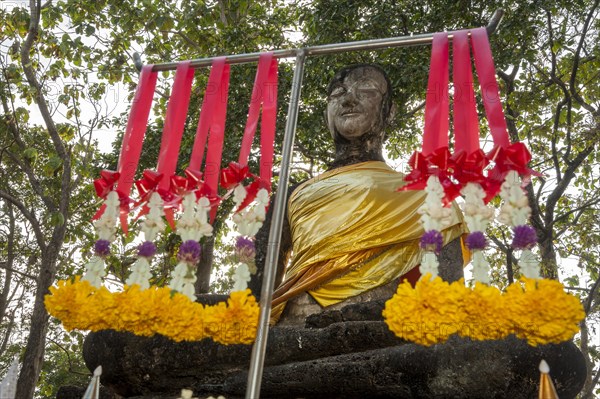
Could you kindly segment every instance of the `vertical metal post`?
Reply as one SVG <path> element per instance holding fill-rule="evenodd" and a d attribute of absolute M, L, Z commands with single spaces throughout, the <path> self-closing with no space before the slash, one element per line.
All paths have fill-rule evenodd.
<path fill-rule="evenodd" d="M 276 199 L 274 205 L 265 265 L 265 269 L 262 286 L 260 304 L 260 314 L 257 334 L 252 352 L 245 399 L 256 399 L 260 398 L 260 392 L 268 332 L 274 281 L 277 268 L 283 222 L 287 200 L 288 182 L 297 122 L 306 51 L 302 49 L 297 51 L 291 92 L 282 151 L 282 160 Z"/>

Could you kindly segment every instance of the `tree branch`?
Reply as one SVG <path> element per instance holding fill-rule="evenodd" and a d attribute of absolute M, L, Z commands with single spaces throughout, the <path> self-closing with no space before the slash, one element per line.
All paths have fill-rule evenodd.
<path fill-rule="evenodd" d="M 32 226 L 38 244 L 41 250 L 45 252 L 47 245 L 43 234 L 40 226 L 34 214 L 33 214 L 27 209 L 23 203 L 4 190 L 0 189 L 0 197 L 11 203 L 19 209 L 19 210 Z"/>
<path fill-rule="evenodd" d="M 586 102 L 582 98 L 577 91 L 576 78 L 580 61 L 581 50 L 582 50 L 589 27 L 593 17 L 600 3 L 600 0 L 596 0 L 589 11 L 583 26 L 582 32 L 580 34 L 580 39 L 574 55 L 573 64 L 570 79 L 570 91 L 573 97 L 581 106 L 593 114 L 599 112 Z"/>
<path fill-rule="evenodd" d="M 68 371 L 71 373 L 79 375 L 87 376 L 91 376 L 93 374 L 78 371 L 74 371 L 72 361 L 70 356 L 70 352 L 60 344 L 58 342 L 51 338 L 49 338 L 50 343 L 51 342 L 55 345 L 60 349 L 65 352 L 69 366 Z"/>
<path fill-rule="evenodd" d="M 27 36 L 21 48 L 21 63 L 28 83 L 35 92 L 35 99 L 55 149 L 58 155 L 63 161 L 63 169 L 61 183 L 61 196 L 58 207 L 60 212 L 66 217 L 68 213 L 68 207 L 70 195 L 71 163 L 71 158 L 59 134 L 55 123 L 52 118 L 46 99 L 43 94 L 42 87 L 37 79 L 30 55 L 34 44 L 38 37 L 39 33 L 39 25 L 41 14 L 41 0 L 30 0 L 30 22 Z M 54 229 L 53 240 L 59 239 L 60 235 L 60 228 Z"/>
<path fill-rule="evenodd" d="M 29 279 L 36 281 L 37 279 L 36 277 L 32 275 L 18 270 L 8 266 L 6 262 L 0 262 L 0 268 L 8 271 L 13 272 Z"/>

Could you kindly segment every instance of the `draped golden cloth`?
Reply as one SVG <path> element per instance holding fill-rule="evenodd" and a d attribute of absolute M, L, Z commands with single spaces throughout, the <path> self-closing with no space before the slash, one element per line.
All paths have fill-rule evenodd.
<path fill-rule="evenodd" d="M 334 169 L 304 183 L 293 192 L 288 203 L 289 219 L 293 244 L 292 257 L 283 282 L 274 292 L 273 301 L 272 320 L 277 320 L 283 311 L 286 301 L 304 292 L 308 292 L 321 306 L 326 307 L 390 282 L 408 272 L 420 263 L 421 253 L 419 243 L 423 230 L 417 210 L 424 203 L 425 191 L 398 192 L 397 189 L 405 184 L 402 174 L 393 170 L 383 162 L 371 161 Z M 460 209 L 453 203 L 452 222 L 443 232 L 444 245 L 467 232 Z"/>

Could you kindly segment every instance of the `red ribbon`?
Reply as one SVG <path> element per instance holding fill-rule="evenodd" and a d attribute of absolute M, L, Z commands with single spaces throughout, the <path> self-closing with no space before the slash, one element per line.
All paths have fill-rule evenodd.
<path fill-rule="evenodd" d="M 438 33 L 434 35 L 425 112 L 425 128 L 423 138 L 423 151 L 414 153 L 410 161 L 412 170 L 404 179 L 409 183 L 399 190 L 422 189 L 426 187 L 427 179 L 433 175 L 438 176 L 445 192 L 444 204 L 447 205 L 458 196 L 461 188 L 471 182 L 480 184 L 486 192 L 486 203 L 497 194 L 506 175 L 510 170 L 514 170 L 526 178 L 538 174 L 527 167 L 531 157 L 523 143 L 510 144 L 496 80 L 493 60 L 485 28 L 471 30 L 473 56 L 480 83 L 484 106 L 495 146 L 494 150 L 486 155 L 480 150 L 477 113 L 473 87 L 473 80 L 468 41 L 468 31 L 453 32 L 453 55 L 455 152 L 451 155 L 448 149 L 448 117 L 447 90 L 448 46 L 446 33 Z M 494 168 L 485 175 L 483 170 L 491 160 L 495 163 Z"/>
<path fill-rule="evenodd" d="M 118 163 L 117 172 L 109 171 L 101 171 L 101 178 L 94 182 L 97 194 L 104 199 L 111 189 L 112 191 L 116 180 L 117 186 L 117 191 L 120 201 L 120 220 L 124 234 L 128 234 L 128 224 L 127 217 L 129 213 L 131 200 L 130 195 L 140 157 L 142 145 L 147 126 L 148 118 L 151 107 L 157 79 L 157 72 L 152 71 L 154 65 L 144 65 L 141 71 L 139 81 L 133 101 L 126 129 L 124 134 Z M 104 204 L 93 217 L 95 221 L 103 214 L 105 207 Z"/>
<path fill-rule="evenodd" d="M 471 39 L 474 59 L 480 85 L 482 98 L 488 122 L 495 146 L 507 147 L 510 145 L 510 141 L 500 99 L 498 86 L 495 75 L 495 68 L 486 29 L 484 28 L 471 29 Z"/>
<path fill-rule="evenodd" d="M 226 63 L 225 57 L 218 57 L 213 61 L 201 109 L 189 166 L 185 171 L 186 177 L 175 176 L 171 178 L 171 190 L 181 196 L 191 191 L 195 191 L 197 198 L 205 196 L 211 200 L 211 223 L 215 216 L 220 199 L 218 195 L 218 187 L 219 171 L 221 163 L 228 93 L 230 68 Z M 201 172 L 202 163 L 207 142 L 208 140 L 207 156 L 204 173 Z M 202 181 L 203 176 L 206 181 Z"/>
<path fill-rule="evenodd" d="M 453 41 L 453 72 L 454 94 L 453 99 L 455 152 L 463 151 L 468 154 L 480 151 L 479 138 L 478 119 L 473 84 L 471 61 L 467 31 L 454 32 Z"/>
<path fill-rule="evenodd" d="M 432 52 L 425 108 L 425 121 L 422 152 L 426 156 L 432 153 L 439 148 L 448 147 L 448 128 L 449 110 L 448 87 L 449 78 L 448 73 L 448 40 L 447 33 L 435 33 L 432 42 Z"/>
<path fill-rule="evenodd" d="M 272 175 L 277 107 L 278 65 L 271 51 L 260 54 L 248 115 L 241 146 L 238 162 L 232 162 L 221 171 L 221 186 L 227 189 L 231 189 L 240 184 L 248 177 L 255 178 L 248 188 L 246 197 L 236 212 L 240 211 L 253 201 L 259 189 L 263 188 L 270 192 Z M 260 141 L 260 158 L 259 177 L 248 172 L 248 161 L 262 105 L 262 111 Z"/>
<path fill-rule="evenodd" d="M 174 217 L 172 208 L 177 207 L 180 200 L 176 194 L 171 191 L 171 178 L 175 173 L 182 136 L 189 104 L 194 73 L 194 69 L 190 65 L 190 61 L 180 62 L 177 68 L 172 91 L 167 108 L 166 116 L 162 136 L 157 168 L 156 172 L 146 170 L 142 179 L 136 182 L 141 198 L 137 205 L 144 203 L 148 200 L 152 192 L 156 191 L 164 201 L 165 214 L 171 228 L 175 229 Z M 148 213 L 149 209 L 145 205 L 139 214 L 138 218 Z"/>

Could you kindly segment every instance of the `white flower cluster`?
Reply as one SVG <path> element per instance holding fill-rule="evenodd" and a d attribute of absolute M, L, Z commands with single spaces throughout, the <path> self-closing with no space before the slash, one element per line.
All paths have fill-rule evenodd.
<path fill-rule="evenodd" d="M 241 211 L 234 214 L 233 220 L 237 227 L 238 232 L 243 236 L 250 237 L 254 236 L 258 231 L 264 222 L 266 214 L 266 209 L 269 203 L 269 195 L 267 189 L 260 189 L 258 192 L 254 202 Z M 234 190 L 233 195 L 233 199 L 237 207 L 239 207 L 246 197 L 247 192 L 243 185 L 238 185 Z"/>
<path fill-rule="evenodd" d="M 181 397 L 177 399 L 200 399 L 197 397 L 192 397 L 193 395 L 193 391 L 188 389 L 182 389 L 181 393 Z M 205 399 L 227 399 L 224 396 L 220 395 L 216 398 L 214 398 L 213 396 L 209 396 L 208 398 Z"/>
<path fill-rule="evenodd" d="M 203 236 L 211 236 L 213 232 L 213 227 L 209 221 L 209 215 L 211 207 L 210 201 L 206 197 L 202 197 L 197 201 L 194 193 L 189 193 L 184 196 L 182 203 L 183 209 L 183 213 L 177 224 L 177 232 L 180 236 L 183 243 L 190 241 L 198 242 Z M 168 286 L 172 289 L 182 293 L 188 297 L 192 302 L 196 300 L 194 284 L 197 279 L 194 267 L 185 262 L 180 261 L 174 270 L 171 280 Z"/>
<path fill-rule="evenodd" d="M 120 205 L 119 195 L 114 191 L 111 191 L 107 196 L 104 202 L 105 209 L 102 215 L 94 224 L 98 238 L 101 240 L 106 240 L 110 242 L 114 241 L 115 237 L 117 221 L 119 219 Z M 99 255 L 94 255 L 85 266 L 86 270 L 82 280 L 89 281 L 91 285 L 99 288 L 102 283 L 102 278 L 106 276 L 104 261 Z"/>
<path fill-rule="evenodd" d="M 265 189 L 260 189 L 257 193 L 255 200 L 248 206 L 241 211 L 234 214 L 232 218 L 240 235 L 247 237 L 254 237 L 262 226 L 266 216 L 266 212 L 269 202 L 269 192 Z M 247 285 L 251 278 L 251 273 L 248 264 L 244 263 L 240 263 L 237 267 L 233 277 L 234 283 L 233 291 L 242 291 L 246 289 Z M 233 199 L 237 209 L 247 197 L 247 192 L 244 186 L 239 185 L 233 190 Z"/>
<path fill-rule="evenodd" d="M 442 200 L 444 197 L 444 191 L 437 176 L 429 176 L 425 190 L 426 194 L 425 202 L 418 211 L 421 216 L 421 221 L 426 232 L 433 230 L 440 231 L 451 223 L 451 210 L 442 206 Z M 423 255 L 420 267 L 420 271 L 422 275 L 430 274 L 434 279 L 438 274 L 438 269 L 439 263 L 436 254 L 430 251 L 426 251 Z"/>
<path fill-rule="evenodd" d="M 248 286 L 248 282 L 249 282 L 251 278 L 251 274 L 248 265 L 245 263 L 240 263 L 237 267 L 233 277 L 234 283 L 232 290 L 233 292 L 238 291 L 242 291 L 246 290 Z"/>
<path fill-rule="evenodd" d="M 425 191 L 427 195 L 424 203 L 417 212 L 422 215 L 421 218 L 425 231 L 435 230 L 440 231 L 451 223 L 451 218 L 452 212 L 450 208 L 447 208 L 442 205 L 442 200 L 445 194 L 442 186 L 437 176 L 433 175 L 429 177 Z"/>
<path fill-rule="evenodd" d="M 463 208 L 466 223 L 468 228 L 471 233 L 478 231 L 484 233 L 494 216 L 494 210 L 490 207 L 484 204 L 484 199 L 486 194 L 480 184 L 469 182 L 461 191 L 465 198 L 465 202 Z M 489 273 L 490 269 L 489 264 L 484 256 L 483 251 L 479 250 L 475 250 L 472 255 L 473 271 L 473 276 L 476 281 L 488 284 L 490 283 L 490 277 Z"/>
<path fill-rule="evenodd" d="M 500 210 L 498 220 L 503 223 L 509 226 L 514 227 L 527 224 L 531 211 L 527 197 L 521 186 L 520 178 L 516 171 L 510 171 L 507 175 L 502 185 L 500 195 L 504 202 Z"/>
<path fill-rule="evenodd" d="M 523 226 L 527 224 L 531 211 L 526 194 L 521 186 L 520 178 L 516 171 L 510 171 L 507 175 L 501 189 L 500 195 L 504 202 L 501 208 L 498 220 L 503 223 L 511 227 Z M 529 249 L 524 249 L 521 254 L 518 263 L 522 273 L 525 277 L 529 278 L 540 279 L 539 263 L 534 253 Z"/>
<path fill-rule="evenodd" d="M 144 234 L 145 241 L 154 242 L 157 237 L 158 233 L 162 232 L 165 228 L 165 224 L 162 218 L 164 202 L 158 193 L 154 192 L 151 195 L 147 205 L 149 211 L 142 225 L 141 229 Z M 139 285 L 142 290 L 150 288 L 150 281 L 151 276 L 149 259 L 147 257 L 139 256 L 132 267 L 130 277 L 126 280 L 126 284 L 131 286 L 135 284 Z"/>
<path fill-rule="evenodd" d="M 173 272 L 172 278 L 168 286 L 170 288 L 181 293 L 189 298 L 193 302 L 196 300 L 194 283 L 196 282 L 197 278 L 193 269 L 189 267 L 187 263 L 183 262 L 179 262 L 175 268 Z"/>
<path fill-rule="evenodd" d="M 189 193 L 184 196 L 182 204 L 183 206 L 183 214 L 177 223 L 177 233 L 180 235 L 183 242 L 190 240 L 198 241 L 205 236 L 211 236 L 213 232 L 213 227 L 209 222 L 209 215 L 211 206 L 208 198 L 202 197 L 196 202 L 195 194 Z"/>

